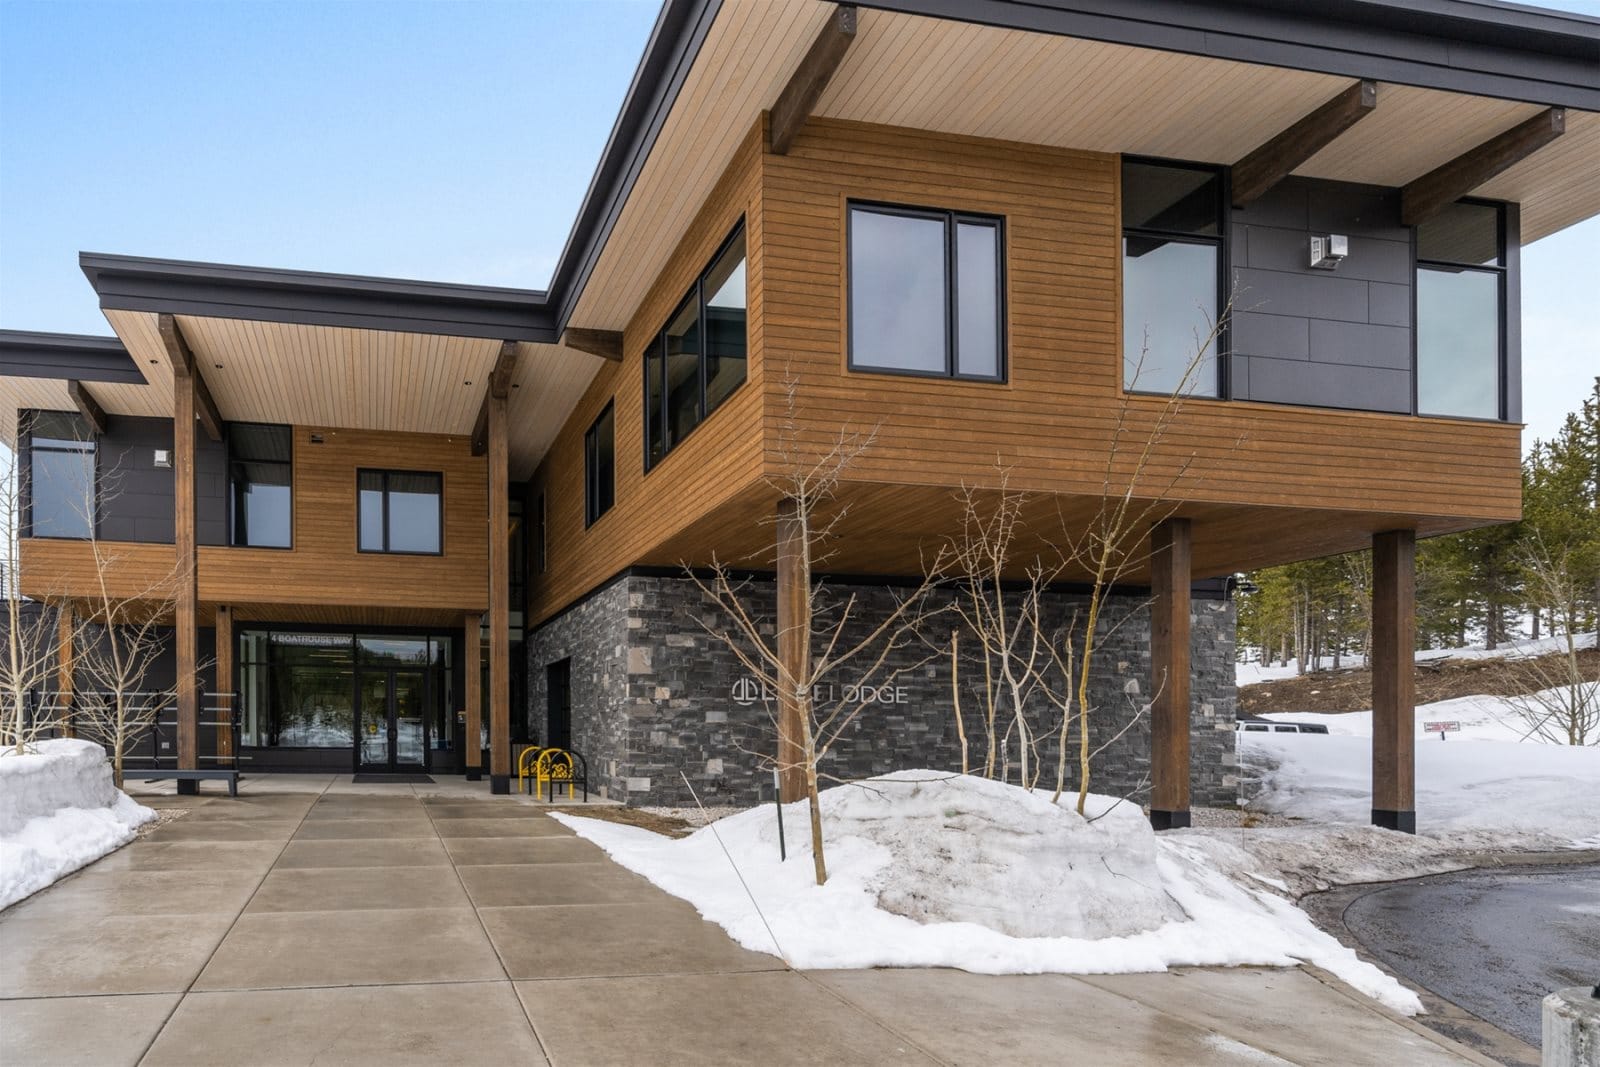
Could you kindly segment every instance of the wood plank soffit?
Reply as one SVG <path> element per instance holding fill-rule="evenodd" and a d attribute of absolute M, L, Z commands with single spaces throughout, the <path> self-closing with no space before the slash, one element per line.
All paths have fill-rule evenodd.
<path fill-rule="evenodd" d="M 1241 208 L 1259 198 L 1357 122 L 1373 112 L 1377 105 L 1377 82 L 1362 79 L 1244 156 L 1232 167 L 1232 205 Z"/>
<path fill-rule="evenodd" d="M 842 61 L 856 34 L 857 14 L 854 5 L 840 4 L 834 11 L 774 104 L 770 114 L 770 151 L 777 155 L 786 154 L 798 132 L 812 112 Z"/>
<path fill-rule="evenodd" d="M 107 429 L 107 416 L 102 406 L 92 395 L 82 381 L 68 380 L 67 387 L 69 395 L 82 417 L 93 429 L 96 434 L 104 434 Z"/>
<path fill-rule="evenodd" d="M 194 378 L 196 416 L 212 441 L 222 441 L 223 421 L 201 373 L 194 355 L 173 314 L 163 313 L 158 316 L 158 330 L 175 377 L 179 380 Z"/>
<path fill-rule="evenodd" d="M 1521 161 L 1565 133 L 1565 109 L 1553 106 L 1407 184 L 1401 191 L 1401 222 L 1409 227 L 1417 225 Z"/>
<path fill-rule="evenodd" d="M 561 344 L 565 347 L 584 352 L 614 362 L 621 362 L 623 358 L 623 333 L 615 331 L 569 328 L 562 332 Z"/>

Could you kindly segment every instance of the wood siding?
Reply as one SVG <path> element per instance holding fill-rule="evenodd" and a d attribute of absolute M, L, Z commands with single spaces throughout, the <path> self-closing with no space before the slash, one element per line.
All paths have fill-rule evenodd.
<path fill-rule="evenodd" d="M 624 335 L 624 361 L 603 367 L 567 420 L 532 481 L 530 501 L 545 493 L 547 570 L 541 575 L 533 559 L 529 568 L 531 621 L 538 623 L 621 569 L 654 555 L 671 536 L 730 501 L 760 475 L 763 407 L 764 258 L 760 187 L 763 129 L 752 129 L 662 274 L 628 322 Z M 643 354 L 741 217 L 745 218 L 749 357 L 746 382 L 648 473 L 643 470 Z M 586 530 L 584 523 L 584 435 L 607 403 L 615 401 L 616 484 L 614 506 Z"/>
<path fill-rule="evenodd" d="M 208 609 L 218 603 L 233 604 L 237 620 L 389 622 L 443 619 L 458 622 L 463 612 L 487 609 L 487 465 L 484 457 L 472 457 L 468 438 L 300 426 L 294 427 L 292 550 L 201 545 L 198 554 L 199 598 Z M 444 486 L 444 553 L 439 556 L 358 553 L 356 471 L 363 468 L 441 472 Z M 23 588 L 28 595 L 49 599 L 93 597 L 95 588 L 94 547 L 81 541 L 28 539 L 21 541 Z M 173 571 L 173 545 L 102 541 L 101 553 L 110 562 L 116 596 L 138 595 Z"/>

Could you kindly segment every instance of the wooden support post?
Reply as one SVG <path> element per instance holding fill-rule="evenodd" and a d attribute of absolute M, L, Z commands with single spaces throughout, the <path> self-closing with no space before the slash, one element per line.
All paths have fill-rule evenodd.
<path fill-rule="evenodd" d="M 481 781 L 482 756 L 482 695 L 481 616 L 469 613 L 463 620 L 464 640 L 465 707 L 459 742 L 467 781 Z"/>
<path fill-rule="evenodd" d="M 174 373 L 173 454 L 175 541 L 175 613 L 177 765 L 180 769 L 198 769 L 198 606 L 197 595 L 195 471 L 197 395 L 192 355 L 174 327 L 170 333 L 164 329 Z M 179 794 L 198 794 L 198 781 L 180 780 L 177 784 Z M 162 316 L 164 328 L 172 317 Z"/>
<path fill-rule="evenodd" d="M 837 6 L 773 105 L 770 115 L 770 150 L 777 155 L 785 155 L 807 119 L 819 101 L 854 39 L 857 27 L 857 14 L 854 5 L 842 4 Z"/>
<path fill-rule="evenodd" d="M 777 651 L 785 673 L 792 679 L 802 678 L 807 671 L 810 658 L 809 590 L 804 567 L 804 535 L 795 500 L 785 498 L 777 506 L 776 608 L 777 614 Z M 803 739 L 804 719 L 810 712 L 808 702 L 800 700 L 791 684 L 781 686 L 778 696 L 778 758 L 780 799 L 786 803 L 803 798 L 806 794 Z"/>
<path fill-rule="evenodd" d="M 623 332 L 568 327 L 561 333 L 561 344 L 565 347 L 584 352 L 614 362 L 621 362 L 623 358 Z"/>
<path fill-rule="evenodd" d="M 1190 826 L 1190 628 L 1191 520 L 1172 517 L 1156 525 L 1151 533 L 1151 717 L 1151 824 L 1158 830 Z"/>
<path fill-rule="evenodd" d="M 1549 108 L 1405 185 L 1401 191 L 1401 223 L 1407 226 L 1419 225 L 1447 206 L 1481 186 L 1565 133 L 1565 109 Z"/>
<path fill-rule="evenodd" d="M 108 420 L 104 409 L 83 383 L 77 380 L 68 380 L 67 385 L 69 395 L 82 417 L 92 428 L 96 434 L 106 434 L 108 425 Z"/>
<path fill-rule="evenodd" d="M 1415 534 L 1407 529 L 1378 533 L 1373 538 L 1372 637 L 1372 769 L 1373 799 L 1371 817 L 1374 826 L 1415 833 L 1414 767 Z"/>
<path fill-rule="evenodd" d="M 509 506 L 508 400 L 516 356 L 515 342 L 505 342 L 491 379 L 487 404 L 489 567 L 490 782 L 492 794 L 510 793 L 510 727 L 509 568 L 511 524 Z"/>
<path fill-rule="evenodd" d="M 74 605 L 69 601 L 59 604 L 57 618 L 58 633 L 57 640 L 57 702 L 60 707 L 60 728 L 63 737 L 77 737 L 73 715 L 75 650 L 74 641 L 76 622 Z"/>
<path fill-rule="evenodd" d="M 1232 201 L 1234 207 L 1241 208 L 1259 198 L 1357 122 L 1373 112 L 1377 104 L 1377 83 L 1362 79 L 1260 146 L 1236 163 L 1232 169 Z"/>
<path fill-rule="evenodd" d="M 216 753 L 219 758 L 219 765 L 231 765 L 235 755 L 232 727 L 235 709 L 234 632 L 230 607 L 218 605 L 215 610 L 214 636 L 215 652 L 215 681 L 212 699 L 212 717 L 216 724 Z"/>

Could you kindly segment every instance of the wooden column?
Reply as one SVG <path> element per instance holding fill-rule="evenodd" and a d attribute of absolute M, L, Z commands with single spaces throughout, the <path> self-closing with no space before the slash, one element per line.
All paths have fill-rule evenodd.
<path fill-rule="evenodd" d="M 489 605 L 490 749 L 491 793 L 510 793 L 510 741 L 509 702 L 510 660 L 509 637 L 509 574 L 510 530 L 507 425 L 507 397 L 491 393 L 489 398 L 488 441 L 489 479 Z"/>
<path fill-rule="evenodd" d="M 74 652 L 75 610 L 70 601 L 59 604 L 57 618 L 58 631 L 57 644 L 57 702 L 60 707 L 59 715 L 61 732 L 64 737 L 77 737 L 72 714 L 74 691 Z"/>
<path fill-rule="evenodd" d="M 1375 534 L 1373 541 L 1372 642 L 1372 769 L 1373 799 L 1371 817 L 1374 826 L 1415 833 L 1414 774 L 1414 684 L 1415 600 L 1414 577 L 1415 535 L 1411 530 L 1397 530 Z"/>
<path fill-rule="evenodd" d="M 482 759 L 482 710 L 481 615 L 469 614 L 463 619 L 464 639 L 465 709 L 459 742 L 467 780 L 481 781 Z"/>
<path fill-rule="evenodd" d="M 1150 820 L 1156 830 L 1190 826 L 1190 627 L 1191 527 L 1188 518 L 1170 518 L 1154 526 L 1151 536 L 1151 731 L 1152 741 L 1151 766 L 1152 783 Z"/>
<path fill-rule="evenodd" d="M 234 754 L 232 722 L 235 710 L 234 630 L 231 609 L 224 605 L 218 605 L 215 610 L 215 680 L 213 697 L 211 703 L 213 710 L 212 717 L 216 723 L 216 751 L 220 765 L 233 759 Z"/>
<path fill-rule="evenodd" d="M 180 769 L 198 769 L 198 617 L 196 551 L 195 450 L 196 442 L 196 389 L 191 358 L 174 358 L 173 459 L 175 513 L 175 637 L 176 665 L 177 765 Z M 181 794 L 198 794 L 198 782 L 179 780 L 176 789 Z"/>
<path fill-rule="evenodd" d="M 777 507 L 776 603 L 778 656 L 791 679 L 801 678 L 806 672 L 810 657 L 809 598 L 804 565 L 804 540 L 796 502 L 785 498 Z M 801 799 L 806 793 L 802 737 L 805 717 L 810 711 L 795 694 L 793 685 L 784 685 L 778 695 L 778 760 L 780 775 L 780 799 L 785 802 Z"/>

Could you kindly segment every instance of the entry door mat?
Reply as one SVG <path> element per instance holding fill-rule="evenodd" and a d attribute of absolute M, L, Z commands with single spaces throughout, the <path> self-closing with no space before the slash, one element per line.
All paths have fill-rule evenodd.
<path fill-rule="evenodd" d="M 353 784 L 435 784 L 435 780 L 427 774 L 415 773 L 358 773 L 353 775 Z"/>

